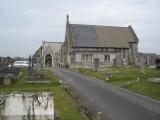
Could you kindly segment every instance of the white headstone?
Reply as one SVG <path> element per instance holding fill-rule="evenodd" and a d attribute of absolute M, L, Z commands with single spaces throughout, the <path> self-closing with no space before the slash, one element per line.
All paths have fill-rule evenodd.
<path fill-rule="evenodd" d="M 47 93 L 17 93 L 19 94 L 15 94 L 5 95 L 5 99 L 4 103 L 0 105 L 0 118 L 3 120 L 3 119 L 8 120 L 25 120 L 23 119 L 30 120 L 54 120 L 54 110 L 53 97 L 51 94 Z"/>

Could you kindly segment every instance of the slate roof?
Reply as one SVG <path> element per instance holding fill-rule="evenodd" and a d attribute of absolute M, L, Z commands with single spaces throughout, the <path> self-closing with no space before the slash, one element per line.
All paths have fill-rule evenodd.
<path fill-rule="evenodd" d="M 122 48 L 129 48 L 129 42 L 138 42 L 138 39 L 131 26 L 127 27 L 119 27 L 107 26 L 89 25 L 74 24 L 70 24 L 71 26 L 72 33 L 74 38 L 75 46 L 76 47 L 99 47 Z"/>

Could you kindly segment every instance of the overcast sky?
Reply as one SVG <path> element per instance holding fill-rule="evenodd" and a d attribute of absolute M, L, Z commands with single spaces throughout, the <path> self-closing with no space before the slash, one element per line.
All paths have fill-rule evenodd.
<path fill-rule="evenodd" d="M 139 52 L 155 52 L 159 54 L 160 52 L 160 0 L 0 0 L 0 56 L 22 56 L 26 57 L 32 54 L 36 51 L 42 43 L 42 40 L 49 41 L 64 41 L 64 37 L 66 20 L 66 14 L 69 14 L 70 18 L 70 23 L 81 24 L 106 25 L 104 26 L 125 26 L 132 25 L 139 39 Z"/>

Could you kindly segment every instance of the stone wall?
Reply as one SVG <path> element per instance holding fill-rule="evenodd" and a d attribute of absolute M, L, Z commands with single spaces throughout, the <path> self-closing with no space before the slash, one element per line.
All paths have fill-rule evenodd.
<path fill-rule="evenodd" d="M 67 44 L 68 43 L 64 42 L 61 48 L 61 55 L 60 53 L 61 59 L 60 57 L 61 61 L 60 59 L 61 63 L 60 64 L 61 67 L 65 67 L 66 66 L 68 62 L 67 63 L 68 50 Z"/>
<path fill-rule="evenodd" d="M 123 56 L 122 52 L 112 52 L 114 51 L 110 52 L 98 51 L 99 52 L 93 51 L 95 52 L 91 51 L 93 52 L 90 51 L 90 52 L 85 51 L 87 52 L 81 51 L 83 52 L 78 51 L 80 52 L 73 52 L 71 55 L 71 63 L 70 67 L 93 67 L 94 59 L 99 59 L 99 65 L 100 67 L 104 67 L 114 65 L 121 65 L 125 64 L 125 65 L 129 63 L 127 61 L 128 57 L 127 59 L 128 55 L 127 56 L 128 52 L 126 49 L 126 53 L 124 57 L 125 57 L 125 63 L 122 62 L 124 62 L 123 60 Z M 89 57 L 92 57 L 92 59 L 89 59 Z M 115 60 L 116 58 L 116 62 L 115 64 Z"/>
<path fill-rule="evenodd" d="M 108 66 L 113 65 L 125 65 L 134 64 L 137 58 L 137 53 L 138 49 L 137 47 L 137 43 L 135 43 L 131 44 L 131 48 L 130 49 L 124 48 L 118 48 L 120 49 L 114 48 L 71 48 L 67 46 L 69 46 L 67 40 L 63 45 L 61 49 L 62 50 L 61 57 L 62 57 L 61 60 L 63 66 L 68 65 L 71 67 L 85 66 L 88 67 L 92 66 L 95 58 L 98 59 L 99 59 L 100 67 Z M 92 55 L 92 61 L 82 61 L 82 56 L 85 55 Z M 105 61 L 105 55 L 109 55 L 110 61 Z"/>
<path fill-rule="evenodd" d="M 128 53 L 129 57 L 128 55 L 129 60 L 130 61 L 128 61 L 130 65 L 132 65 L 136 64 L 137 60 L 138 52 L 138 43 L 134 42 L 136 43 L 132 42 L 130 43 L 129 44 L 129 55 Z"/>
<path fill-rule="evenodd" d="M 155 65 L 155 61 L 157 57 L 158 59 L 158 55 L 155 54 L 157 53 L 138 53 L 137 64 L 140 64 L 142 59 L 143 59 L 145 65 Z"/>

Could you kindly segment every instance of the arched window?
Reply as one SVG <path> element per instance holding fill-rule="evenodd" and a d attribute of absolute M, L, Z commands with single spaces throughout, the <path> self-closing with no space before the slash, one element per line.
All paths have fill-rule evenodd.
<path fill-rule="evenodd" d="M 49 54 L 47 54 L 45 58 L 45 66 L 51 67 L 52 65 L 52 56 Z"/>

